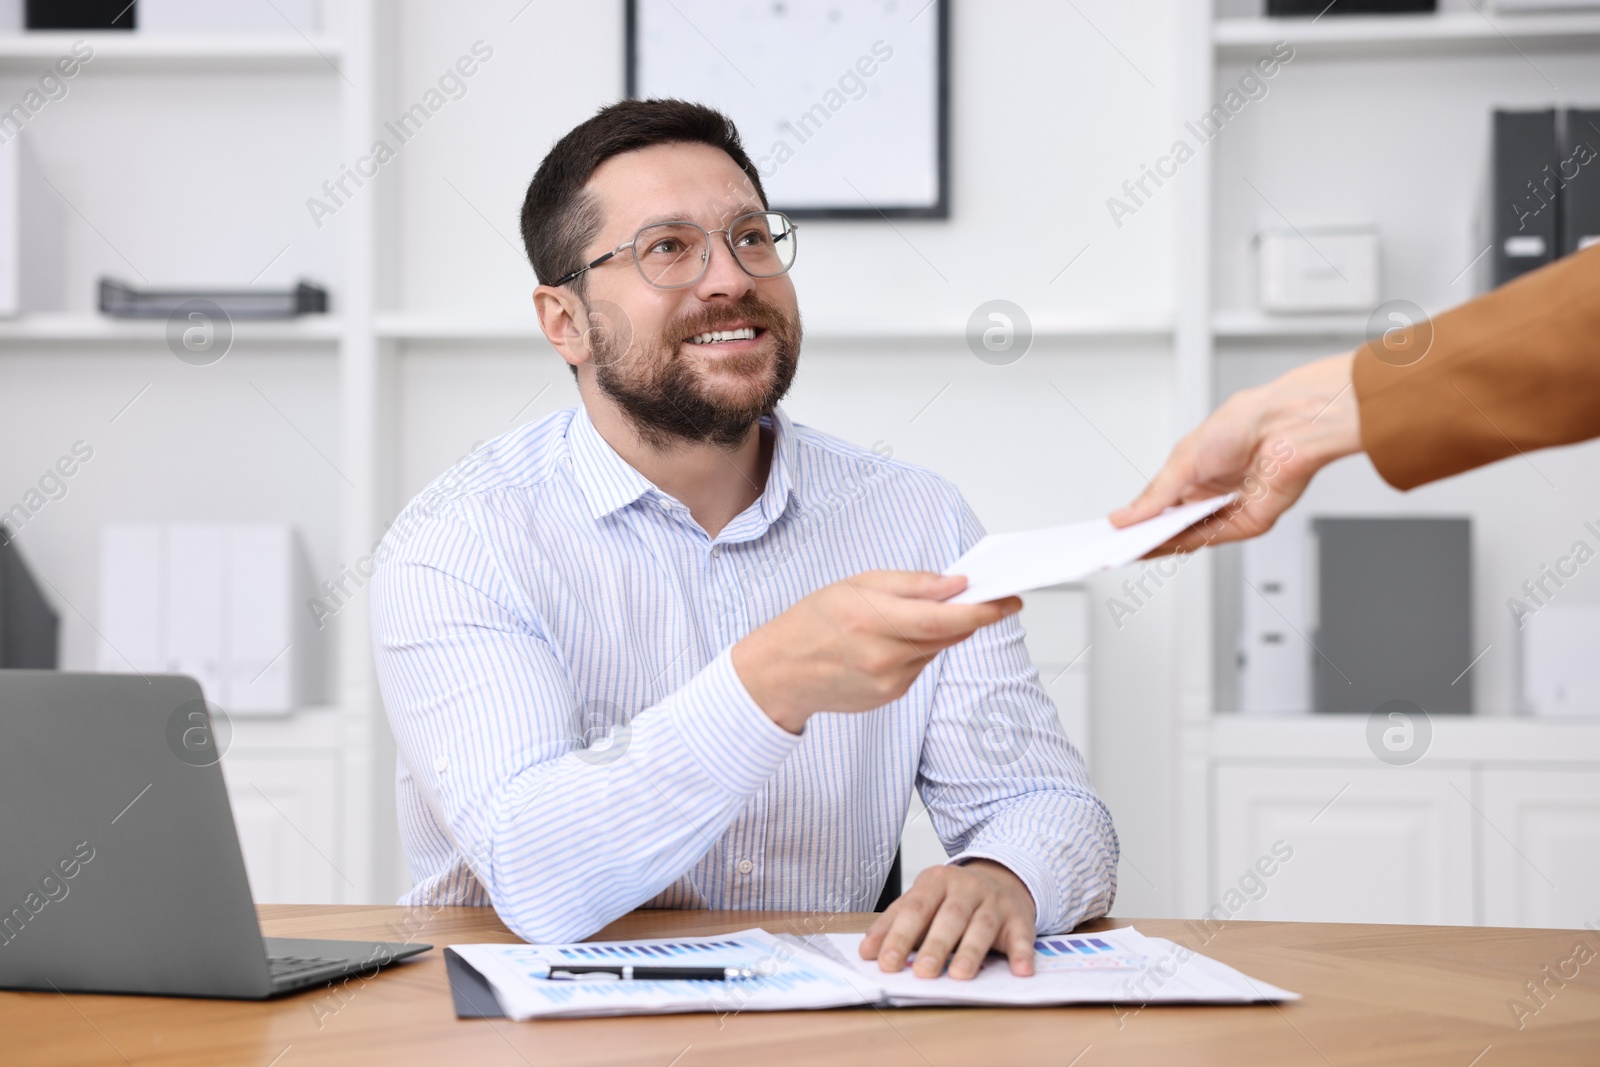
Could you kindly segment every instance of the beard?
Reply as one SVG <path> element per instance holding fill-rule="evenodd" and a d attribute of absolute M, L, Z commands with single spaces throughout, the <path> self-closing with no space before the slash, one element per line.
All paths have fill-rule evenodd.
<path fill-rule="evenodd" d="M 683 442 L 708 443 L 731 449 L 744 441 L 751 427 L 773 411 L 790 388 L 796 373 L 802 332 L 798 316 L 793 317 L 749 292 L 735 305 L 701 309 L 674 322 L 654 341 L 637 340 L 614 326 L 592 331 L 590 337 L 598 388 L 622 409 L 647 444 L 661 451 Z M 729 326 L 738 321 L 761 329 L 773 342 L 771 353 L 755 350 L 735 357 L 719 357 L 721 371 L 743 381 L 763 377 L 757 386 L 740 397 L 719 395 L 687 350 L 689 337 Z M 597 309 L 600 322 L 610 318 L 627 324 L 619 309 Z"/>

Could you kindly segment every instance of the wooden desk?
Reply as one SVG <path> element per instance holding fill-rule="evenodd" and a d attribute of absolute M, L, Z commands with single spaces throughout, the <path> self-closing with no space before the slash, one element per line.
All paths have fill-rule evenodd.
<path fill-rule="evenodd" d="M 1600 954 L 1600 934 L 1578 931 L 1235 922 L 1203 941 L 1199 927 L 1173 921 L 1118 919 L 1089 925 L 1088 930 L 1128 924 L 1186 945 L 1306 997 L 1286 1006 L 1017 1009 L 858 1009 L 731 1016 L 695 1015 L 523 1023 L 455 1019 L 439 951 L 336 990 L 324 988 L 265 1003 L 0 992 L 0 1064 L 63 1067 L 93 1064 L 296 1067 L 321 1064 L 464 1065 L 631 1064 L 640 1067 L 695 1067 L 702 1064 L 778 1067 L 788 1064 L 944 1065 L 1033 1063 L 1090 1067 L 1103 1063 L 1256 1065 L 1438 1064 L 1459 1067 L 1600 1063 L 1600 955 L 1592 959 L 1517 1029 L 1507 1001 L 1519 997 L 1533 1008 L 1523 984 L 1571 957 L 1578 941 Z M 260 909 L 269 935 L 453 942 L 514 940 L 489 909 L 447 908 L 267 906 Z M 607 938 L 707 934 L 758 925 L 775 932 L 865 930 L 869 914 L 637 912 L 603 931 Z"/>

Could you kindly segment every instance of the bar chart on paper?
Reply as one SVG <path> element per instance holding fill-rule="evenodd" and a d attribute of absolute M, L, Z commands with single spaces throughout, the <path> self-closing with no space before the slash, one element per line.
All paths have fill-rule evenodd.
<path fill-rule="evenodd" d="M 1091 937 L 1087 938 L 1052 938 L 1035 940 L 1035 971 L 1041 974 L 1087 970 L 1104 971 L 1141 970 L 1147 957 L 1127 947 L 1110 944 L 1104 939 Z"/>
<path fill-rule="evenodd" d="M 664 960 L 675 960 L 686 965 L 704 963 L 715 966 L 752 966 L 753 954 L 751 947 L 732 940 L 706 941 L 615 943 L 545 947 L 535 954 L 544 957 L 560 957 L 570 961 L 591 963 L 620 962 L 651 962 L 660 963 Z M 729 952 L 735 953 L 737 959 L 748 962 L 730 963 L 721 959 Z"/>

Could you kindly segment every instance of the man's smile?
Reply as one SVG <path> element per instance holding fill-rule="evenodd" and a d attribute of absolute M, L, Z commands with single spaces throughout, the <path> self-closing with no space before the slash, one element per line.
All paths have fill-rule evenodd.
<path fill-rule="evenodd" d="M 725 344 L 732 341 L 755 341 L 755 334 L 760 333 L 755 326 L 740 326 L 734 330 L 711 330 L 706 333 L 694 334 L 693 338 L 688 339 L 689 344 Z"/>

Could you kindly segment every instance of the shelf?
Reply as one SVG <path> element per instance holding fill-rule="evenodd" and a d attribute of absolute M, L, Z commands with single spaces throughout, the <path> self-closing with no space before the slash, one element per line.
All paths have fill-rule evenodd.
<path fill-rule="evenodd" d="M 376 330 L 379 338 L 404 341 L 485 342 L 544 342 L 543 335 L 533 318 L 518 319 L 475 318 L 398 313 L 388 313 L 377 317 Z M 1069 318 L 1034 319 L 1034 340 L 1103 339 L 1169 341 L 1174 328 L 1166 317 L 1148 318 Z M 923 342 L 932 341 L 959 341 L 965 338 L 966 322 L 909 323 L 876 321 L 869 323 L 838 322 L 807 326 L 805 339 L 812 342 L 889 341 Z"/>
<path fill-rule="evenodd" d="M 323 36 L 215 34 L 177 35 L 142 35 L 137 32 L 48 32 L 0 35 L 0 71 L 27 72 L 71 54 L 74 43 L 83 41 L 93 48 L 93 57 L 82 64 L 80 73 L 104 71 L 143 71 L 163 74 L 211 69 L 226 73 L 274 71 L 336 74 L 341 60 L 340 42 Z"/>
<path fill-rule="evenodd" d="M 1216 340 L 1277 340 L 1332 339 L 1355 342 L 1365 339 L 1369 316 L 1364 314 L 1288 316 L 1272 316 L 1248 312 L 1220 312 L 1213 316 L 1212 330 Z"/>
<path fill-rule="evenodd" d="M 1600 716 L 1583 718 L 1475 715 L 1435 715 L 1430 718 L 1432 733 L 1429 748 L 1417 766 L 1438 762 L 1522 761 L 1556 763 L 1600 763 Z M 1256 715 L 1217 713 L 1206 724 L 1189 727 L 1189 744 L 1201 746 L 1207 755 L 1219 759 L 1265 760 L 1280 764 L 1287 760 L 1375 762 L 1366 738 L 1367 714 Z"/>
<path fill-rule="evenodd" d="M 0 346 L 14 347 L 20 344 L 43 342 L 89 344 L 166 343 L 166 320 L 137 320 L 115 319 L 91 314 L 37 313 L 10 319 L 0 319 Z M 286 320 L 257 320 L 237 321 L 233 324 L 235 345 L 243 343 L 305 344 L 334 344 L 340 337 L 339 319 L 318 315 Z"/>
<path fill-rule="evenodd" d="M 1398 55 L 1456 55 L 1488 52 L 1513 54 L 1513 48 L 1584 49 L 1600 44 L 1600 14 L 1552 14 L 1492 16 L 1474 13 L 1447 13 L 1432 15 L 1390 16 L 1332 16 L 1316 20 L 1251 18 L 1218 20 L 1214 25 L 1213 39 L 1218 59 L 1254 59 L 1259 50 L 1281 40 L 1292 44 L 1298 57 Z"/>

